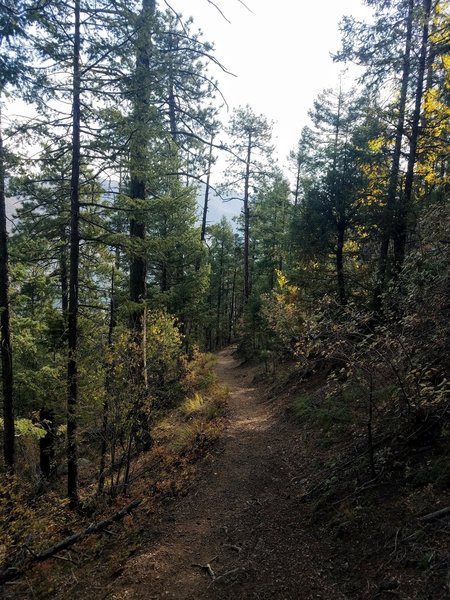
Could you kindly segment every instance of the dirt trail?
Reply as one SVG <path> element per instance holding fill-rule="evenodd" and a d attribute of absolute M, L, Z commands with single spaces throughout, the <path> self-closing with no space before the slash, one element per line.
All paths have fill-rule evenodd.
<path fill-rule="evenodd" d="M 259 387 L 253 385 L 253 370 L 240 367 L 227 349 L 219 354 L 217 373 L 221 381 L 230 387 L 230 422 L 225 435 L 222 452 L 218 453 L 194 491 L 178 502 L 173 514 L 161 526 L 160 535 L 152 542 L 145 541 L 139 553 L 128 560 L 122 573 L 110 588 L 107 598 L 140 600 L 173 599 L 179 600 L 238 599 L 304 600 L 322 598 L 337 600 L 343 597 L 336 589 L 331 574 L 332 566 L 322 564 L 313 550 L 317 542 L 303 531 L 300 510 L 291 481 L 301 468 L 292 457 L 298 430 L 277 412 Z M 216 580 L 199 566 L 210 563 Z"/>

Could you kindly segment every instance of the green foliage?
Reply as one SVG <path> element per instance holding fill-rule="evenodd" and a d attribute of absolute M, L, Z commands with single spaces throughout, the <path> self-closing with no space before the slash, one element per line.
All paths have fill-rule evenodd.
<path fill-rule="evenodd" d="M 284 356 L 288 357 L 293 356 L 297 341 L 301 335 L 304 320 L 300 300 L 301 297 L 299 288 L 290 284 L 285 275 L 280 271 L 276 271 L 276 277 L 277 283 L 276 288 L 270 293 L 263 295 L 262 313 L 266 327 L 271 335 L 271 347 L 280 356 Z"/>
<path fill-rule="evenodd" d="M 216 363 L 217 359 L 215 355 L 208 353 L 203 353 L 195 349 L 192 357 L 188 364 L 188 368 L 185 377 L 184 383 L 187 395 L 194 393 L 197 390 L 204 391 L 217 383 L 217 376 L 213 368 Z"/>
<path fill-rule="evenodd" d="M 342 439 L 346 435 L 350 437 L 354 426 L 361 420 L 361 405 L 363 401 L 365 390 L 357 385 L 336 391 L 320 389 L 314 392 L 304 393 L 294 399 L 294 408 L 296 416 L 306 428 L 312 427 L 321 435 L 324 443 L 329 444 L 338 438 Z"/>
<path fill-rule="evenodd" d="M 409 468 L 410 474 L 409 478 L 413 486 L 422 487 L 431 485 L 435 486 L 437 490 L 448 490 L 450 487 L 450 458 L 447 456 L 433 456 L 420 465 L 413 471 Z"/>
<path fill-rule="evenodd" d="M 138 396 L 145 394 L 144 405 L 148 412 L 172 406 L 182 397 L 183 391 L 181 381 L 184 375 L 185 365 L 182 350 L 182 337 L 175 323 L 174 318 L 163 311 L 147 311 L 146 320 L 145 342 L 141 343 L 135 336 L 134 332 L 124 328 L 118 329 L 115 335 L 114 345 L 106 349 L 106 367 L 109 379 L 109 390 L 114 396 L 111 400 L 118 404 L 117 413 L 127 420 L 127 415 L 132 408 Z M 138 372 L 144 355 L 145 378 Z"/>
<path fill-rule="evenodd" d="M 33 439 L 38 440 L 45 436 L 45 432 L 39 424 L 34 422 L 30 419 L 22 419 L 24 418 L 15 420 L 15 431 L 17 437 L 29 437 Z M 0 416 L 0 427 L 3 428 L 3 420 Z"/>

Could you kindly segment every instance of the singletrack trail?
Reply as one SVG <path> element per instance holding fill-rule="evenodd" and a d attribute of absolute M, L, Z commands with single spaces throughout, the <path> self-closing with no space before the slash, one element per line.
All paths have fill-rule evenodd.
<path fill-rule="evenodd" d="M 239 366 L 229 348 L 219 353 L 216 371 L 220 381 L 229 387 L 229 424 L 224 435 L 221 451 L 207 467 L 195 489 L 178 502 L 154 541 L 145 541 L 139 552 L 127 561 L 121 574 L 109 588 L 105 598 L 116 600 L 149 600 L 156 599 L 191 600 L 238 600 L 242 599 L 269 600 L 302 600 L 317 599 L 338 600 L 342 598 L 331 575 L 332 566 L 322 564 L 319 548 L 322 542 L 302 529 L 301 506 L 297 501 L 292 482 L 302 468 L 298 461 L 299 453 L 290 451 L 299 443 L 298 429 L 268 400 L 264 389 L 253 383 L 253 369 Z"/>

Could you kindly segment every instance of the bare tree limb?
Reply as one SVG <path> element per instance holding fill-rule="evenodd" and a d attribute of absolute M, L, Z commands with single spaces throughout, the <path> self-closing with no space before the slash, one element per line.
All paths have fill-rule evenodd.
<path fill-rule="evenodd" d="M 28 548 L 31 555 L 31 562 L 42 562 L 56 556 L 60 551 L 65 550 L 87 536 L 103 531 L 113 523 L 119 521 L 142 503 L 142 499 L 137 499 L 132 502 L 121 509 L 108 518 L 95 524 L 91 524 L 85 529 L 68 537 L 45 550 L 37 553 Z M 7 568 L 0 572 L 0 586 L 6 582 L 21 576 L 27 569 L 29 565 L 29 561 L 21 566 Z"/>

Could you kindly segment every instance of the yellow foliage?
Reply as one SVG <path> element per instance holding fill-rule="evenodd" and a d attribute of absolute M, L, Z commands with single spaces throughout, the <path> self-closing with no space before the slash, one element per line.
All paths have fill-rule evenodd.
<path fill-rule="evenodd" d="M 288 280 L 281 270 L 276 269 L 276 273 L 277 283 L 278 286 L 281 290 L 288 284 Z"/>
<path fill-rule="evenodd" d="M 426 126 L 425 135 L 420 138 L 418 151 L 419 159 L 416 169 L 417 174 L 429 185 L 444 184 L 448 178 L 444 173 L 440 167 L 443 159 L 447 156 L 450 151 L 448 140 L 450 132 L 450 108 L 442 94 L 442 90 L 432 88 L 426 92 L 423 103 L 423 113 Z M 442 64 L 445 70 L 445 81 L 450 82 L 450 56 L 442 56 Z"/>
<path fill-rule="evenodd" d="M 379 137 L 368 141 L 368 145 L 369 149 L 374 152 L 377 153 L 384 147 L 385 143 L 385 139 L 381 137 Z"/>
<path fill-rule="evenodd" d="M 354 240 L 347 240 L 344 244 L 343 248 L 344 252 L 350 252 L 354 253 L 358 252 L 360 248 L 360 244 L 359 244 Z"/>
<path fill-rule="evenodd" d="M 183 404 L 182 407 L 183 411 L 188 415 L 199 412 L 204 407 L 205 401 L 203 397 L 200 393 L 196 392 L 193 397 L 188 398 Z"/>

